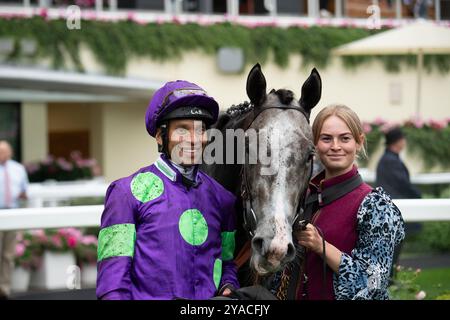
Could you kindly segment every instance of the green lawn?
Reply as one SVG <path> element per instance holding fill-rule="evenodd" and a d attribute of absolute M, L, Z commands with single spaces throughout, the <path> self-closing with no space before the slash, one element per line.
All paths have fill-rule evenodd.
<path fill-rule="evenodd" d="M 389 288 L 390 294 L 392 299 L 401 300 L 414 300 L 417 293 L 422 290 L 426 293 L 426 300 L 433 300 L 440 296 L 440 299 L 447 298 L 445 299 L 450 299 L 450 267 L 448 268 L 440 268 L 426 269 L 419 272 L 418 273 L 413 270 L 402 270 L 398 272 L 395 283 Z"/>

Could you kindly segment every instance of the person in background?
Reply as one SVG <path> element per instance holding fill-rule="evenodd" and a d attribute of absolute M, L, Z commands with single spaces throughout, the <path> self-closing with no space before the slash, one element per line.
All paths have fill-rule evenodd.
<path fill-rule="evenodd" d="M 20 207 L 20 200 L 26 200 L 26 192 L 28 184 L 28 177 L 24 166 L 12 159 L 13 154 L 11 146 L 6 140 L 0 140 L 0 209 L 10 209 Z M 11 277 L 14 266 L 15 249 L 16 239 L 16 232 L 12 231 L 0 231 L 0 299 L 7 299 L 11 292 Z"/>
<path fill-rule="evenodd" d="M 421 192 L 411 184 L 409 172 L 407 168 L 400 157 L 400 153 L 405 149 L 407 142 L 404 134 L 400 128 L 396 127 L 385 133 L 385 151 L 377 164 L 376 175 L 376 185 L 382 187 L 390 194 L 393 199 L 410 198 L 421 198 Z"/>
<path fill-rule="evenodd" d="M 428 8 L 432 5 L 432 1 L 428 0 L 416 0 L 415 2 L 413 12 L 414 10 L 414 16 L 417 20 L 419 18 L 423 19 L 427 19 L 428 17 Z"/>
<path fill-rule="evenodd" d="M 408 169 L 400 158 L 400 154 L 405 148 L 407 143 L 405 135 L 400 128 L 396 127 L 385 133 L 385 142 L 386 148 L 384 153 L 378 163 L 376 171 L 376 186 L 380 186 L 390 194 L 393 199 L 408 199 L 421 198 L 421 192 L 411 183 Z M 421 229 L 421 223 L 406 223 L 406 232 L 409 236 L 414 235 L 419 233 Z M 398 262 L 401 249 L 401 244 L 395 251 L 393 265 L 391 272 L 391 277 L 395 276 L 394 275 L 395 266 Z"/>

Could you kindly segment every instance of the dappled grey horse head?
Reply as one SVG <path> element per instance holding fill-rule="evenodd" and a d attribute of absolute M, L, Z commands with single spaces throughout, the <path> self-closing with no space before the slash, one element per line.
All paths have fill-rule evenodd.
<path fill-rule="evenodd" d="M 255 227 L 251 241 L 252 251 L 250 266 L 259 274 L 263 275 L 275 272 L 294 259 L 296 252 L 292 236 L 292 226 L 302 199 L 305 195 L 311 172 L 312 159 L 314 152 L 314 147 L 309 118 L 312 108 L 319 102 L 321 95 L 321 81 L 319 73 L 314 68 L 302 87 L 300 100 L 295 99 L 294 92 L 283 89 L 266 91 L 266 80 L 258 63 L 249 73 L 247 81 L 247 94 L 253 106 L 253 118 L 247 132 L 252 129 L 258 133 L 258 143 L 254 143 L 248 138 L 247 149 L 247 159 L 256 154 L 258 161 L 252 164 L 248 160 L 243 171 L 255 218 Z M 262 150 L 265 155 L 258 154 Z"/>

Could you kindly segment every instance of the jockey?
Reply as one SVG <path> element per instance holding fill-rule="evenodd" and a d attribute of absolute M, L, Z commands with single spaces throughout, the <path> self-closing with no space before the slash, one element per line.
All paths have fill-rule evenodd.
<path fill-rule="evenodd" d="M 217 120 L 219 108 L 217 102 L 198 86 L 186 81 L 176 81 L 167 83 L 154 94 L 146 113 L 145 119 L 147 132 L 156 139 L 161 154 L 154 164 L 141 169 L 127 177 L 114 181 L 107 190 L 98 243 L 98 273 L 96 294 L 99 299 L 208 299 L 218 294 L 228 295 L 233 288 L 238 288 L 235 265 L 233 260 L 235 224 L 235 196 L 206 174 L 198 170 L 206 140 L 206 128 Z"/>

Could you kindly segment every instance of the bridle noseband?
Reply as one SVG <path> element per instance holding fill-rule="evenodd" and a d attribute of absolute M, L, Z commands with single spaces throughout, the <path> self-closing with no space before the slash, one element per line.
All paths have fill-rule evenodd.
<path fill-rule="evenodd" d="M 257 220 L 255 212 L 252 205 L 252 199 L 247 176 L 245 161 L 241 169 L 242 184 L 241 185 L 241 197 L 243 201 L 243 225 L 249 236 L 253 239 L 257 225 Z M 245 132 L 246 132 L 259 115 L 263 112 L 269 109 L 292 110 L 296 110 L 302 113 L 305 117 L 309 125 L 309 115 L 302 107 L 290 106 L 277 106 L 275 107 L 270 107 L 262 108 L 256 112 L 250 122 L 245 127 Z M 293 230 L 299 218 L 302 214 L 304 210 L 307 192 L 308 188 L 305 188 L 302 194 L 301 194 L 294 218 L 292 222 Z M 313 154 L 310 153 L 308 161 L 310 161 L 310 173 L 307 181 L 309 182 L 313 171 Z"/>

